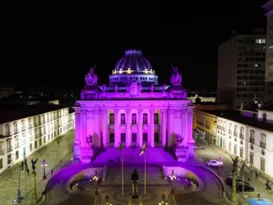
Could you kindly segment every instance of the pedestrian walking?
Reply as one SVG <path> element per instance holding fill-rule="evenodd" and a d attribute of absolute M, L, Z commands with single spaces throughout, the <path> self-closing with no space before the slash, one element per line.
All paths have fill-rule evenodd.
<path fill-rule="evenodd" d="M 26 171 L 29 177 L 30 172 L 28 168 L 27 167 Z"/>
<path fill-rule="evenodd" d="M 57 142 L 59 146 L 60 142 L 60 141 L 58 140 Z"/>
<path fill-rule="evenodd" d="M 250 170 L 250 171 L 252 175 L 254 171 L 252 166 Z"/>
<path fill-rule="evenodd" d="M 250 186 L 251 182 L 250 177 L 248 177 L 248 183 Z"/>
<path fill-rule="evenodd" d="M 258 201 L 260 201 L 261 197 L 260 191 L 258 191 L 257 194 Z"/>
<path fill-rule="evenodd" d="M 258 179 L 258 172 L 256 170 L 255 174 L 255 178 Z"/>
<path fill-rule="evenodd" d="M 51 169 L 51 176 L 53 176 L 54 171 L 55 170 Z"/>

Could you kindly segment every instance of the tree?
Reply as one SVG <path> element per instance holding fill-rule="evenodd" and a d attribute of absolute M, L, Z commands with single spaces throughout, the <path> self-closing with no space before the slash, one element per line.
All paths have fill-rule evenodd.
<path fill-rule="evenodd" d="M 200 104 L 201 102 L 201 100 L 198 96 L 195 100 L 196 105 L 197 104 Z"/>

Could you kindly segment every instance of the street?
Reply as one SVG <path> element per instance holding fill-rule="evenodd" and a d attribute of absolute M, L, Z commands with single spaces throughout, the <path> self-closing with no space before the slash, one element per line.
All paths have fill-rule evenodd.
<path fill-rule="evenodd" d="M 38 198 L 40 197 L 39 195 L 44 187 L 47 180 L 43 180 L 43 168 L 41 165 L 44 158 L 47 164 L 46 170 L 47 178 L 49 178 L 51 174 L 51 170 L 53 170 L 53 174 L 57 170 L 62 163 L 63 160 L 68 158 L 72 154 L 72 150 L 74 139 L 74 130 L 69 130 L 66 134 L 62 135 L 55 140 L 50 143 L 28 157 L 27 158 L 28 165 L 32 173 L 30 159 L 38 159 L 36 166 L 36 177 Z M 11 168 L 3 172 L 0 177 L 0 192 L 1 204 L 13 204 L 13 200 L 16 199 L 19 182 L 19 174 L 20 162 Z M 30 194 L 29 194 L 31 187 L 31 177 L 26 174 L 23 169 L 20 173 L 20 187 L 21 195 L 27 198 L 22 200 L 22 203 L 25 204 L 30 201 Z M 57 144 L 58 139 L 61 143 Z"/>
<path fill-rule="evenodd" d="M 208 160 L 216 159 L 217 161 L 220 156 L 223 162 L 223 167 L 220 167 L 220 176 L 224 182 L 226 177 L 231 176 L 232 174 L 232 167 L 233 163 L 231 157 L 226 153 L 225 152 L 218 149 L 212 145 L 209 145 L 205 142 L 201 138 L 197 137 L 196 142 L 196 146 L 201 146 L 205 148 L 203 149 L 196 150 L 196 156 L 201 162 L 205 164 Z M 247 181 L 250 177 L 251 185 L 255 188 L 255 192 L 250 192 L 244 193 L 244 196 L 246 196 L 249 198 L 255 198 L 257 197 L 257 193 L 259 190 L 261 194 L 261 198 L 269 199 L 272 203 L 273 199 L 273 195 L 272 192 L 268 192 L 265 188 L 265 184 L 263 184 L 258 180 L 253 176 L 255 175 L 250 174 L 246 168 L 245 177 L 245 181 Z M 225 188 L 228 196 L 231 191 L 231 187 L 225 184 Z M 216 173 L 218 174 L 218 167 L 212 167 L 211 169 Z"/>

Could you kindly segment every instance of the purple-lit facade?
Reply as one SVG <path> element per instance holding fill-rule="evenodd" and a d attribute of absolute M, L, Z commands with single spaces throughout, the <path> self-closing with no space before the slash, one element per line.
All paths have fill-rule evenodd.
<path fill-rule="evenodd" d="M 120 59 L 109 77 L 110 83 L 107 85 L 97 86 L 98 77 L 94 72 L 93 68 L 86 74 L 85 79 L 86 85 L 81 92 L 81 100 L 76 101 L 75 112 L 75 133 L 74 154 L 76 159 L 80 159 L 84 163 L 89 163 L 93 153 L 91 146 L 94 148 L 105 147 L 118 147 L 121 142 L 125 147 L 142 146 L 145 142 L 148 147 L 166 146 L 171 147 L 176 143 L 176 136 L 181 135 L 183 139 L 182 144 L 185 147 L 193 142 L 192 135 L 193 112 L 190 100 L 187 100 L 187 93 L 182 84 L 182 77 L 177 68 L 173 68 L 173 72 L 170 78 L 170 85 L 158 85 L 158 77 L 147 59 L 143 57 L 141 51 L 135 50 L 128 50 L 122 59 Z"/>

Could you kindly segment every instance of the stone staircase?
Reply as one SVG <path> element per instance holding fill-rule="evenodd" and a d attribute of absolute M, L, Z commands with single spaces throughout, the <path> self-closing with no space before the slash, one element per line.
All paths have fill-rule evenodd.
<path fill-rule="evenodd" d="M 105 165 L 110 163 L 114 164 L 118 163 L 118 157 L 120 161 L 121 164 L 121 152 L 123 152 L 124 162 L 124 166 L 129 166 L 133 165 L 142 164 L 144 163 L 144 153 L 141 157 L 140 154 L 139 156 L 141 148 L 123 148 L 123 151 L 121 151 L 116 148 L 106 148 L 104 152 L 99 154 L 94 160 L 93 163 L 96 164 L 105 164 Z M 164 150 L 164 148 L 146 148 L 146 159 L 147 165 L 149 164 L 156 165 L 160 165 L 160 166 L 164 164 L 176 163 L 176 161 L 172 155 Z"/>

